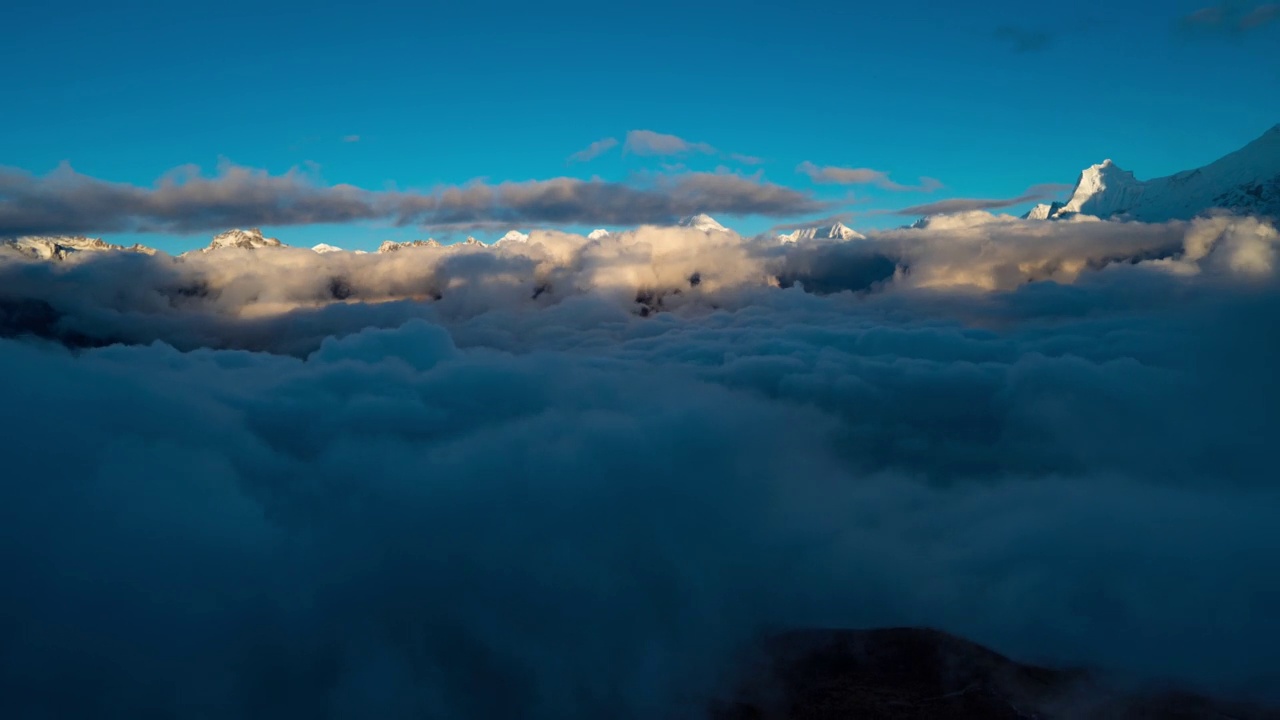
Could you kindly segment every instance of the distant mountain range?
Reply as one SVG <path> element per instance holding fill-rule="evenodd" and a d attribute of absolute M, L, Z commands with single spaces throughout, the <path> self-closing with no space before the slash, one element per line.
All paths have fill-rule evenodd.
<path fill-rule="evenodd" d="M 1155 222 L 1190 219 L 1216 211 L 1280 218 L 1280 123 L 1249 144 L 1206 166 L 1143 182 L 1108 159 L 1082 171 L 1070 198 L 1065 202 L 1039 204 L 1021 217 L 1026 220 L 1052 221 L 1087 215 L 1105 220 Z M 15 254 L 33 259 L 58 261 L 79 253 L 119 251 L 153 254 L 157 251 L 144 245 L 121 246 L 95 238 L 75 236 L 32 237 L 0 241 L 0 253 Z M 235 229 L 219 233 L 201 253 L 227 249 L 255 249 L 289 247 L 275 238 L 265 237 L 259 228 Z M 772 237 L 782 243 L 823 240 L 848 241 L 866 237 L 840 222 L 835 224 L 801 228 Z M 976 211 L 924 217 L 909 226 L 913 228 L 945 228 L 1017 220 L 1011 216 Z M 676 225 L 706 232 L 732 232 L 706 213 L 681 219 Z M 411 247 L 440 247 L 440 242 L 430 239 L 400 242 L 384 241 L 376 252 L 387 253 Z M 511 229 L 495 245 L 529 242 L 529 234 Z M 318 253 L 346 252 L 340 248 L 323 243 L 310 248 Z M 588 235 L 592 241 L 608 237 L 610 232 L 599 228 Z M 470 236 L 459 245 L 486 246 Z"/>
<path fill-rule="evenodd" d="M 829 226 L 813 227 L 797 229 L 790 233 L 777 235 L 776 239 L 784 243 L 795 243 L 800 241 L 820 239 L 845 240 L 866 239 L 864 235 L 848 227 L 839 221 Z"/>
<path fill-rule="evenodd" d="M 0 241 L 0 250 L 4 250 L 34 259 L 49 260 L 64 260 L 74 254 L 86 252 L 124 251 L 154 254 L 157 250 L 138 244 L 127 246 L 115 245 L 96 238 L 76 236 L 58 236 L 54 237 L 28 236 L 8 241 Z"/>

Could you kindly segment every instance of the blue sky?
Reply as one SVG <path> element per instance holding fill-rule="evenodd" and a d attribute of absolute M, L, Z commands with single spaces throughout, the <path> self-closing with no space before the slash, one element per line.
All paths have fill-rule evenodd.
<path fill-rule="evenodd" d="M 1081 168 L 1108 157 L 1145 178 L 1203 164 L 1241 146 L 1280 121 L 1280 15 L 1263 3 L 1113 1 L 1037 7 L 1000 0 L 977 8 L 936 2 L 640 3 L 365 3 L 340 7 L 294 2 L 18 2 L 5 5 L 0 164 L 42 176 L 64 163 L 96 179 L 148 187 L 172 168 L 194 164 L 213 176 L 220 162 L 281 174 L 298 167 L 315 183 L 430 192 L 482 178 L 490 182 L 538 180 L 564 176 L 628 183 L 694 171 L 744 174 L 831 201 L 833 212 L 855 212 L 854 227 L 899 225 L 905 218 L 877 213 L 948 198 L 1012 198 L 1041 183 L 1072 183 Z M 263 225 L 290 245 L 328 242 L 353 249 L 374 247 L 381 240 L 445 235 L 436 229 L 362 219 L 350 224 Z M 624 154 L 620 145 L 590 162 L 568 163 L 569 156 L 606 137 L 624 141 L 632 129 L 670 134 L 717 149 L 674 156 Z M 883 172 L 904 186 L 935 177 L 944 187 L 930 192 L 893 191 L 871 184 L 816 184 L 795 169 L 804 163 Z M 211 232 L 136 234 L 108 229 L 93 234 L 178 250 L 205 244 Z M 743 232 L 756 232 L 793 218 L 716 215 Z M 479 238 L 502 234 L 490 226 L 474 232 Z M 757 165 L 732 158 L 735 153 L 761 159 Z"/>

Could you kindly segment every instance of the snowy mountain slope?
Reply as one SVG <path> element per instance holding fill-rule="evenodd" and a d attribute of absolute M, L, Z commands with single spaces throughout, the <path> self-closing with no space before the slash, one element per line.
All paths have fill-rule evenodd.
<path fill-rule="evenodd" d="M 1142 181 L 1108 160 L 1084 170 L 1069 201 L 1049 216 L 1057 219 L 1080 213 L 1103 218 L 1159 222 L 1170 220 L 1186 220 L 1216 209 L 1245 214 L 1280 216 L 1280 123 L 1262 136 L 1240 149 L 1206 166 L 1165 177 Z"/>
<path fill-rule="evenodd" d="M 311 248 L 315 253 L 321 254 L 337 252 L 344 252 L 343 248 L 324 243 L 320 243 Z"/>
<path fill-rule="evenodd" d="M 776 235 L 779 241 L 785 243 L 794 243 L 799 241 L 821 239 L 845 240 L 866 239 L 864 235 L 848 227 L 839 221 L 833 225 L 824 227 L 814 227 L 797 229 L 791 233 Z"/>
<path fill-rule="evenodd" d="M 1064 203 L 1055 201 L 1051 203 L 1042 203 L 1038 204 L 1022 216 L 1022 219 L 1039 220 L 1047 220 L 1052 219 L 1057 212 L 1063 207 Z"/>
<path fill-rule="evenodd" d="M 156 250 L 139 244 L 127 247 L 108 243 L 100 239 L 77 236 L 26 236 L 7 241 L 0 241 L 0 251 L 18 254 L 29 258 L 45 260 L 64 260 L 75 254 L 85 252 L 103 252 L 114 251 L 137 252 L 150 255 L 156 254 Z"/>

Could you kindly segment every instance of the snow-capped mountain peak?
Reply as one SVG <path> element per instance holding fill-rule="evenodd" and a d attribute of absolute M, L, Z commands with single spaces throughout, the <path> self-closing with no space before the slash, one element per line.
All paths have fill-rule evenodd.
<path fill-rule="evenodd" d="M 838 221 L 829 226 L 802 228 L 796 230 L 791 233 L 778 235 L 777 239 L 784 243 L 793 243 L 804 240 L 827 239 L 848 241 L 846 240 L 865 239 L 864 235 Z"/>
<path fill-rule="evenodd" d="M 310 248 L 315 252 L 321 254 L 337 252 L 343 252 L 342 248 L 324 243 L 320 243 Z"/>
<path fill-rule="evenodd" d="M 285 247 L 278 239 L 265 237 L 260 229 L 252 228 L 248 230 L 234 229 L 226 231 L 215 236 L 209 246 L 201 251 L 206 252 L 226 248 L 255 249 L 273 247 Z"/>
<path fill-rule="evenodd" d="M 1078 213 L 1106 217 L 1123 212 L 1138 203 L 1145 191 L 1145 184 L 1137 180 L 1132 172 L 1124 170 L 1107 158 L 1101 163 L 1089 167 L 1082 172 L 1071 197 L 1057 214 Z"/>
<path fill-rule="evenodd" d="M 528 242 L 529 238 L 528 234 L 515 230 L 511 230 L 502 236 L 495 244 L 512 243 L 523 243 Z"/>
<path fill-rule="evenodd" d="M 720 232 L 729 232 L 728 228 L 722 225 L 713 218 L 705 214 L 699 214 L 685 218 L 679 221 L 678 225 L 682 227 L 687 227 L 707 232 L 715 231 Z"/>
<path fill-rule="evenodd" d="M 1187 220 L 1215 209 L 1261 215 L 1280 215 L 1280 123 L 1244 147 L 1206 166 L 1147 181 L 1137 180 L 1132 173 L 1121 169 L 1109 160 L 1083 171 L 1070 200 L 1051 216 L 1060 219 L 1075 214 L 1091 215 L 1105 219 L 1115 218 L 1152 222 Z"/>

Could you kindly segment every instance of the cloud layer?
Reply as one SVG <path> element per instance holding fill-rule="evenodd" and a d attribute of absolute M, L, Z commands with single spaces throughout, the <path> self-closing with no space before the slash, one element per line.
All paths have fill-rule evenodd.
<path fill-rule="evenodd" d="M 0 543 L 9 590 L 0 595 L 0 715 L 500 718 L 697 717 L 756 632 L 775 627 L 935 625 L 1031 661 L 1097 666 L 1137 681 L 1167 678 L 1228 695 L 1274 695 L 1280 658 L 1274 464 L 1270 440 L 1280 423 L 1277 231 L 1258 220 L 1222 217 L 1190 223 L 1000 222 L 877 234 L 866 241 L 781 246 L 728 233 L 649 227 L 596 240 L 546 231 L 497 247 L 408 248 L 387 255 L 225 250 L 180 259 L 103 253 L 54 264 L 0 256 L 0 397 L 0 450 L 8 460 L 0 488 Z"/>
<path fill-rule="evenodd" d="M 587 224 L 618 224 L 665 223 L 699 212 L 785 216 L 821 211 L 828 206 L 805 193 L 764 181 L 723 173 L 686 173 L 633 184 L 566 178 L 492 184 L 479 182 L 424 191 L 370 191 L 347 185 L 329 186 L 298 170 L 281 175 L 225 164 L 214 178 L 201 176 L 197 167 L 183 167 L 169 173 L 150 188 L 99 180 L 63 167 L 43 177 L 11 169 L 0 169 L 0 237 L 10 236 L 128 231 L 185 233 L 221 229 L 232 226 L 339 223 L 370 219 L 388 219 L 402 225 L 415 224 L 430 226 L 492 223 Z"/>

